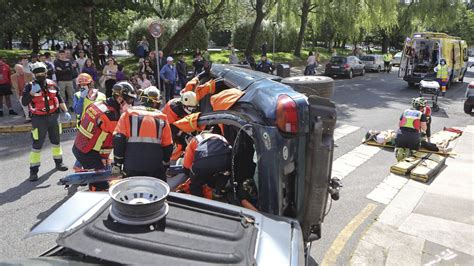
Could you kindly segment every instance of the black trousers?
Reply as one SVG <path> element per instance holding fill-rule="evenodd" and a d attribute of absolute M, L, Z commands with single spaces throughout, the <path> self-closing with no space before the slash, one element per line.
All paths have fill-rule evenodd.
<path fill-rule="evenodd" d="M 38 138 L 33 137 L 33 146 L 32 144 L 33 149 L 41 150 L 45 140 L 47 133 L 51 144 L 58 145 L 60 144 L 60 128 L 58 118 L 59 114 L 55 113 L 55 114 L 41 116 L 33 115 L 31 121 L 33 130 L 38 129 Z"/>
<path fill-rule="evenodd" d="M 101 170 L 105 168 L 105 167 L 102 161 L 102 156 L 96 151 L 91 151 L 87 153 L 84 153 L 80 151 L 77 147 L 73 146 L 72 151 L 78 162 L 79 161 L 80 162 L 84 169 L 88 169 Z M 92 185 L 89 185 L 90 190 L 105 190 L 109 187 L 107 180 L 102 182 L 98 182 L 93 184 L 94 189 L 92 189 Z"/>
<path fill-rule="evenodd" d="M 56 164 L 61 163 L 62 161 L 62 151 L 60 145 L 60 138 L 61 130 L 60 125 L 58 120 L 59 114 L 55 112 L 54 114 L 44 115 L 33 115 L 31 120 L 32 124 L 32 130 L 31 134 L 33 142 L 32 145 L 32 149 L 30 153 L 30 170 L 35 173 L 37 173 L 40 165 L 41 159 L 41 150 L 45 140 L 47 133 L 52 146 L 52 151 L 54 160 Z"/>
<path fill-rule="evenodd" d="M 167 102 L 174 97 L 174 95 L 175 83 L 165 83 L 166 102 Z"/>

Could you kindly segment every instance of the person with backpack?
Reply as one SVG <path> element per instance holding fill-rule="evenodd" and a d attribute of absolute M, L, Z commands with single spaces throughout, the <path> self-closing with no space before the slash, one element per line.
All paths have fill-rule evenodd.
<path fill-rule="evenodd" d="M 191 194 L 197 196 L 203 196 L 203 190 L 206 185 L 211 188 L 215 189 L 219 189 L 224 187 L 230 177 L 230 173 L 232 166 L 232 147 L 224 137 L 220 135 L 208 132 L 204 132 L 194 137 L 193 137 L 187 146 L 184 157 L 183 164 L 184 171 L 187 177 L 191 179 L 190 188 Z"/>

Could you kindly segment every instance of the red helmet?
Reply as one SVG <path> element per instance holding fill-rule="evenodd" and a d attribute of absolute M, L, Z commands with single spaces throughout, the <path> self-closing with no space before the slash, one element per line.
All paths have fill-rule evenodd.
<path fill-rule="evenodd" d="M 79 84 L 81 86 L 86 86 L 92 83 L 93 81 L 92 77 L 88 74 L 86 73 L 82 73 L 78 75 L 77 80 L 77 84 Z"/>

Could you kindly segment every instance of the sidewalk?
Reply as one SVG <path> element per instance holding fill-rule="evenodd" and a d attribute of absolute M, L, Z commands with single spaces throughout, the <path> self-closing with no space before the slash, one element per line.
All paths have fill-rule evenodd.
<path fill-rule="evenodd" d="M 436 177 L 430 185 L 410 180 L 406 184 L 384 210 L 359 241 L 350 261 L 350 265 L 474 265 L 474 124 L 465 128 L 463 135 L 457 141 L 455 151 L 458 155 L 454 158 L 448 158 L 445 169 Z"/>
<path fill-rule="evenodd" d="M 28 132 L 32 130 L 31 123 L 24 123 L 27 121 L 23 115 L 23 111 L 18 100 L 13 94 L 11 98 L 13 110 L 19 114 L 17 115 L 8 115 L 8 109 L 4 103 L 4 107 L 3 105 L 4 116 L 0 118 L 0 133 L 13 133 Z M 62 124 L 63 129 L 70 128 L 75 126 L 74 115 L 73 116 L 73 122 L 63 123 Z"/>

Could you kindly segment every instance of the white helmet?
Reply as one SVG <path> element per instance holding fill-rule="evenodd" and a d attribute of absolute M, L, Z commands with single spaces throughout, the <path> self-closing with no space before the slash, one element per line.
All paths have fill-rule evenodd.
<path fill-rule="evenodd" d="M 182 93 L 181 96 L 181 102 L 183 105 L 185 112 L 189 114 L 195 112 L 197 109 L 198 104 L 197 99 L 195 92 L 191 91 L 190 91 Z"/>
<path fill-rule="evenodd" d="M 31 72 L 33 72 L 35 74 L 42 73 L 46 73 L 47 71 L 47 67 L 45 63 L 41 62 L 37 62 L 30 65 L 30 67 Z"/>
<path fill-rule="evenodd" d="M 142 97 L 142 101 L 146 102 L 149 101 L 157 103 L 161 103 L 161 92 L 154 86 L 150 86 L 143 91 Z"/>

